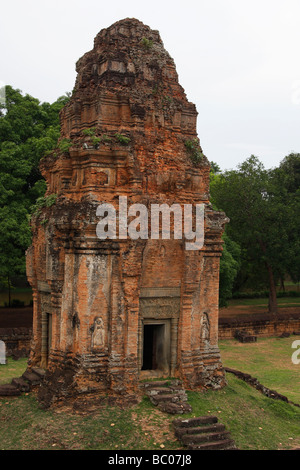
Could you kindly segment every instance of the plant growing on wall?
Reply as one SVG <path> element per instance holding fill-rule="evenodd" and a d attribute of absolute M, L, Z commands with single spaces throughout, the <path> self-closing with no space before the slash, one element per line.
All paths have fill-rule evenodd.
<path fill-rule="evenodd" d="M 153 45 L 153 41 L 148 39 L 145 37 L 143 37 L 141 43 L 142 41 L 142 45 L 147 49 L 151 49 Z"/>
<path fill-rule="evenodd" d="M 186 140 L 185 142 L 185 146 L 188 151 L 189 155 L 191 159 L 194 163 L 199 163 L 202 159 L 204 156 L 202 152 L 201 148 L 199 144 L 198 139 L 195 138 L 195 139 Z"/>
<path fill-rule="evenodd" d="M 36 201 L 36 203 L 32 208 L 32 213 L 37 216 L 39 216 L 41 212 L 41 210 L 45 207 L 49 208 L 53 206 L 56 202 L 58 195 L 56 194 L 52 194 L 48 196 L 39 197 Z"/>
<path fill-rule="evenodd" d="M 130 141 L 130 138 L 118 133 L 116 133 L 115 136 L 118 142 L 122 145 L 128 145 Z"/>
<path fill-rule="evenodd" d="M 96 130 L 93 126 L 92 128 L 88 128 L 83 130 L 82 133 L 83 135 L 92 137 L 95 136 Z"/>
<path fill-rule="evenodd" d="M 61 151 L 65 153 L 68 153 L 70 148 L 72 145 L 72 143 L 70 139 L 64 138 L 59 142 L 58 146 Z"/>

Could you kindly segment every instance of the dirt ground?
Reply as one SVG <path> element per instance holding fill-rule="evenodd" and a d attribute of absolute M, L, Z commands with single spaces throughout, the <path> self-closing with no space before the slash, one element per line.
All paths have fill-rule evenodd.
<path fill-rule="evenodd" d="M 24 307 L 22 308 L 0 308 L 0 328 L 18 328 L 23 327 L 32 328 L 33 312 L 33 307 Z"/>
<path fill-rule="evenodd" d="M 242 320 L 246 321 L 253 320 L 269 320 L 271 315 L 268 311 L 266 307 L 266 309 L 260 307 L 250 306 L 236 305 L 225 308 L 220 309 L 219 314 L 219 318 L 220 322 L 224 322 L 237 319 L 240 321 Z M 276 316 L 277 319 L 292 318 L 300 318 L 300 307 L 278 307 L 278 313 Z"/>

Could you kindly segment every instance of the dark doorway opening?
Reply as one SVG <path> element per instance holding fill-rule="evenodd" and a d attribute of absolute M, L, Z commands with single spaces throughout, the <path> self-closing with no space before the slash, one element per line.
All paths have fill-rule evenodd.
<path fill-rule="evenodd" d="M 142 370 L 154 370 L 163 368 L 165 360 L 164 347 L 164 342 L 165 324 L 144 324 L 143 357 L 143 361 Z"/>

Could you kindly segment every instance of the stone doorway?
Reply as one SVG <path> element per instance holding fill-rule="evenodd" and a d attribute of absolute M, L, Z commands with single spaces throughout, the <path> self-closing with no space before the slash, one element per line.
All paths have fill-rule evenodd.
<path fill-rule="evenodd" d="M 170 332 L 170 320 L 166 320 L 162 321 L 158 320 L 149 320 L 144 322 L 143 328 L 142 371 L 156 376 L 159 375 L 169 374 L 170 370 L 170 347 L 171 343 Z"/>

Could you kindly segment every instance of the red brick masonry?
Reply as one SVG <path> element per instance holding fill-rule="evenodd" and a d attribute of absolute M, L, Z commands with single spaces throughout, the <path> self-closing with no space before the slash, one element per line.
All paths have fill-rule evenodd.
<path fill-rule="evenodd" d="M 209 162 L 202 152 L 196 132 L 197 111 L 179 84 L 174 62 L 164 47 L 159 34 L 135 19 L 125 19 L 100 32 L 95 38 L 94 47 L 77 62 L 77 79 L 71 99 L 61 113 L 61 142 L 71 142 L 69 151 L 56 150 L 41 161 L 41 170 L 47 182 L 45 206 L 32 220 L 33 242 L 27 253 L 27 275 L 33 290 L 34 307 L 33 322 L 33 343 L 29 365 L 46 367 L 48 371 L 40 399 L 47 406 L 58 398 L 85 393 L 103 393 L 134 400 L 137 393 L 139 380 L 145 376 L 171 375 L 180 378 L 187 389 L 218 388 L 226 384 L 218 347 L 218 305 L 219 261 L 222 250 L 222 234 L 227 220 L 224 214 L 213 210 L 209 202 Z M 153 204 L 205 204 L 205 244 L 200 251 L 185 251 L 185 240 L 99 240 L 96 235 L 96 211 L 99 204 L 110 203 L 116 208 L 120 196 L 126 196 L 129 204 L 140 203 L 149 208 Z M 145 331 L 158 336 L 152 345 L 156 363 L 147 371 L 143 370 Z"/>

